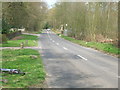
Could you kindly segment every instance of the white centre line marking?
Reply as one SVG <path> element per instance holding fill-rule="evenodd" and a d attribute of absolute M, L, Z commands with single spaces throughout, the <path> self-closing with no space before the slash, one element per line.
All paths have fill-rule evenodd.
<path fill-rule="evenodd" d="M 59 45 L 59 43 L 55 43 L 58 45 Z"/>
<path fill-rule="evenodd" d="M 80 55 L 76 55 L 79 57 L 87 61 L 88 60 Z"/>
<path fill-rule="evenodd" d="M 68 50 L 66 47 L 63 47 L 63 49 Z"/>

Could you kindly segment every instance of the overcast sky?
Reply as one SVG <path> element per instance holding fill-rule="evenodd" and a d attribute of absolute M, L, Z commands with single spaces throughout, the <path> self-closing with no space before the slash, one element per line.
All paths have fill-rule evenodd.
<path fill-rule="evenodd" d="M 56 0 L 45 0 L 48 4 L 50 8 L 52 5 L 53 5 L 58 1 Z"/>

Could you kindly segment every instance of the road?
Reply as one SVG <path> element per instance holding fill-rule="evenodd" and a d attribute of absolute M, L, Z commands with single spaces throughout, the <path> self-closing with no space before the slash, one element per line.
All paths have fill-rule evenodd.
<path fill-rule="evenodd" d="M 40 36 L 40 39 L 39 44 L 42 48 L 41 53 L 42 59 L 43 57 L 43 62 L 45 66 L 46 71 L 48 74 L 46 79 L 49 88 L 117 88 L 118 86 L 118 59 L 114 57 L 103 53 L 93 49 L 85 47 L 75 44 L 63 39 L 56 35 L 51 31 L 47 31 L 48 30 L 44 31 Z"/>

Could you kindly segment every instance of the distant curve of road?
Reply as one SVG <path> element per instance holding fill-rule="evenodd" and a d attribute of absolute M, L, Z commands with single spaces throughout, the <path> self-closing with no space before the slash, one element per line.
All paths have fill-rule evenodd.
<path fill-rule="evenodd" d="M 58 36 L 51 31 L 49 31 L 45 30 L 44 33 L 40 34 L 40 37 L 39 44 L 42 48 L 41 49 L 43 50 L 40 50 L 43 61 L 47 74 L 48 74 L 46 78 L 48 86 L 48 87 L 53 88 L 118 88 L 118 59 L 114 57 L 103 53 L 93 49 L 85 47 L 72 43 L 69 41 L 63 39 Z"/>

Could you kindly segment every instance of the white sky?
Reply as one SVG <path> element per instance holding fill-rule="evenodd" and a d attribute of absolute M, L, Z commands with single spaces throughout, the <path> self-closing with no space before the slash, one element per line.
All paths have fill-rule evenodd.
<path fill-rule="evenodd" d="M 50 7 L 56 3 L 58 1 L 56 0 L 45 0 L 48 4 L 49 8 Z"/>
<path fill-rule="evenodd" d="M 61 2 L 116 2 L 120 1 L 120 0 L 0 0 L 0 2 L 37 2 L 46 1 L 47 2 L 49 6 L 53 5 L 54 3 L 58 1 Z"/>

